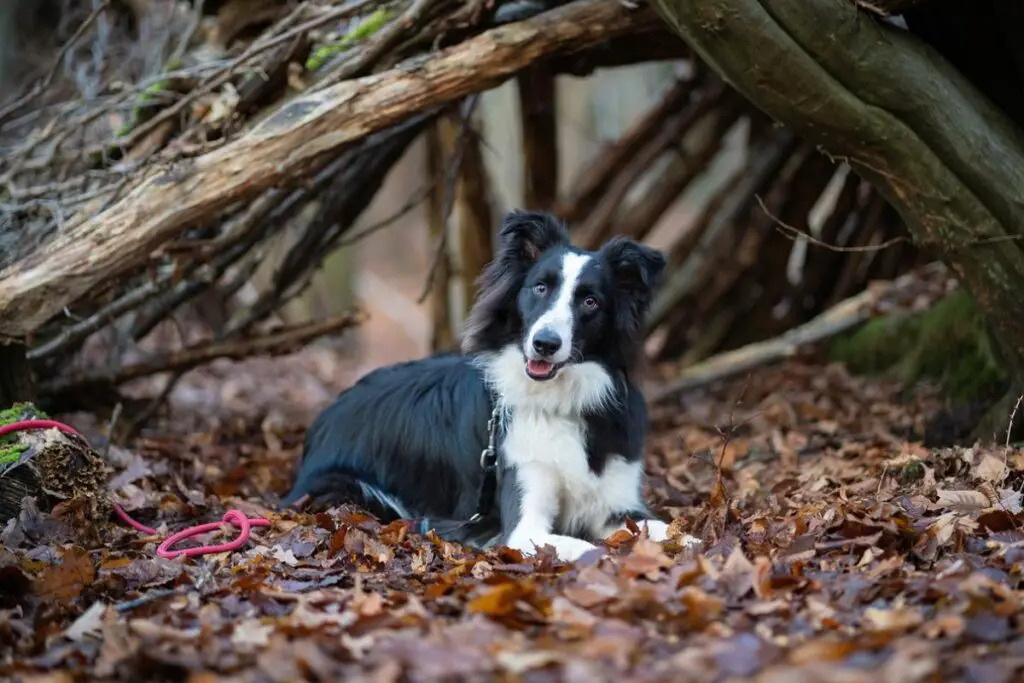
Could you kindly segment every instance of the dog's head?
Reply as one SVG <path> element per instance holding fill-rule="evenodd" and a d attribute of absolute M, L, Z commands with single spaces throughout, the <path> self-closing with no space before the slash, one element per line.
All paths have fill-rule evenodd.
<path fill-rule="evenodd" d="M 584 251 L 572 246 L 565 228 L 553 215 L 515 210 L 505 217 L 500 234 L 496 257 L 481 276 L 479 295 L 467 322 L 463 344 L 465 352 L 496 351 L 516 343 L 522 352 L 525 374 L 537 381 L 550 380 L 570 364 L 594 361 L 627 369 L 634 363 L 641 347 L 644 319 L 666 264 L 661 252 L 623 237 L 614 237 L 596 252 Z"/>

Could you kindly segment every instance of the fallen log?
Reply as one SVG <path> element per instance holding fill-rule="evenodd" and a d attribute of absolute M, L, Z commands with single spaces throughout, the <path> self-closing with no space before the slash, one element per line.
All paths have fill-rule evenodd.
<path fill-rule="evenodd" d="M 108 208 L 98 201 L 68 220 L 64 228 L 28 257 L 0 271 L 0 337 L 24 337 L 69 304 L 101 284 L 137 268 L 155 248 L 184 227 L 212 221 L 220 210 L 271 187 L 299 180 L 327 156 L 373 132 L 392 126 L 422 111 L 442 106 L 465 96 L 494 87 L 542 57 L 578 52 L 620 35 L 657 27 L 658 19 L 649 9 L 630 10 L 617 0 L 581 0 L 519 23 L 501 26 L 431 56 L 413 59 L 389 71 L 345 82 L 293 99 L 245 136 L 204 155 L 149 171 Z"/>

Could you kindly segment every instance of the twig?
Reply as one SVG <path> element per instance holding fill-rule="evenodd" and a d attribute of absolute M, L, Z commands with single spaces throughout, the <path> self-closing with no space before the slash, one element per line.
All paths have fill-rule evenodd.
<path fill-rule="evenodd" d="M 774 222 L 779 232 L 790 239 L 796 240 L 803 239 L 814 245 L 822 247 L 832 251 L 845 253 L 874 252 L 880 251 L 899 243 L 908 241 L 906 236 L 897 236 L 877 245 L 864 246 L 844 247 L 829 244 L 816 238 L 810 234 L 785 223 L 770 212 L 759 195 L 755 195 L 756 200 L 767 217 Z"/>
<path fill-rule="evenodd" d="M 462 113 L 460 131 L 452 154 L 452 158 L 446 174 L 442 207 L 442 222 L 446 226 L 454 204 L 455 188 L 469 133 L 469 121 L 480 95 L 474 94 L 465 100 Z M 437 242 L 430 267 L 421 293 L 417 300 L 417 304 L 422 304 L 432 291 L 437 272 L 447 245 L 448 230 L 443 228 Z"/>
<path fill-rule="evenodd" d="M 130 133 L 113 141 L 113 147 L 128 148 L 133 146 L 143 137 L 163 122 L 177 115 L 198 98 L 211 92 L 228 82 L 235 74 L 237 69 L 268 50 L 281 44 L 294 37 L 334 20 L 350 16 L 374 0 L 358 0 L 352 3 L 343 5 L 301 25 L 295 27 L 275 37 L 255 43 L 227 65 L 222 72 L 160 112 L 151 119 L 139 126 Z M 91 154 L 109 149 L 110 143 L 90 150 Z"/>
<path fill-rule="evenodd" d="M 117 425 L 123 409 L 123 403 L 119 401 L 115 406 L 107 427 L 107 439 L 102 454 L 102 458 L 106 461 L 109 455 L 109 452 L 113 442 L 114 431 Z"/>
<path fill-rule="evenodd" d="M 339 248 L 350 246 L 389 226 L 407 214 L 425 201 L 433 189 L 434 183 L 423 186 L 401 207 L 390 215 L 363 229 L 339 240 L 336 245 Z"/>
<path fill-rule="evenodd" d="M 141 305 L 159 293 L 161 286 L 170 281 L 174 276 L 175 267 L 172 266 L 157 278 L 149 280 L 136 289 L 131 290 L 100 309 L 95 313 L 82 321 L 64 328 L 59 334 L 45 343 L 30 350 L 27 355 L 29 360 L 37 360 L 56 355 L 78 344 L 94 332 L 123 314 Z"/>
<path fill-rule="evenodd" d="M 39 389 L 40 393 L 50 395 L 84 389 L 98 385 L 120 385 L 138 378 L 160 373 L 185 371 L 219 358 L 227 358 L 237 360 L 256 355 L 278 355 L 289 353 L 314 339 L 359 325 L 367 319 L 367 315 L 360 309 L 350 313 L 314 322 L 282 327 L 263 335 L 222 342 L 207 342 L 155 356 L 151 359 L 123 367 L 69 375 L 41 383 Z"/>
<path fill-rule="evenodd" d="M 119 614 L 123 614 L 155 601 L 174 596 L 183 593 L 185 589 L 179 588 L 172 589 L 156 589 L 144 594 L 137 598 L 117 603 L 112 608 Z"/>
<path fill-rule="evenodd" d="M 28 93 L 0 109 L 0 122 L 2 122 L 13 112 L 28 104 L 42 93 L 49 87 L 66 55 L 78 40 L 110 5 L 111 0 L 104 0 L 95 7 L 69 39 L 60 49 L 43 79 L 37 82 Z"/>
<path fill-rule="evenodd" d="M 324 254 L 330 251 L 338 237 L 347 231 L 368 205 L 382 185 L 387 174 L 424 127 L 434 118 L 434 111 L 410 119 L 388 130 L 373 135 L 359 147 L 339 158 L 339 169 L 325 178 L 328 182 L 320 192 L 321 198 L 319 209 L 301 237 L 286 253 L 274 275 L 273 285 L 248 307 L 246 314 L 229 326 L 226 335 L 231 336 L 244 331 L 305 290 Z"/>
<path fill-rule="evenodd" d="M 568 195 L 568 199 L 560 204 L 557 213 L 571 223 L 587 215 L 599 201 L 603 191 L 613 180 L 617 174 L 667 123 L 690 99 L 695 84 L 694 80 L 679 80 L 665 91 L 660 101 L 649 110 L 617 140 L 599 153 L 580 173 Z"/>
<path fill-rule="evenodd" d="M 576 229 L 580 244 L 592 249 L 597 247 L 610 236 L 612 223 L 621 205 L 637 181 L 644 176 L 664 153 L 678 145 L 684 136 L 702 120 L 736 95 L 730 92 L 724 83 L 718 82 L 708 88 L 703 97 L 692 101 L 676 116 L 669 119 L 651 140 L 646 143 L 628 163 L 618 171 L 595 204 L 593 209 Z"/>
<path fill-rule="evenodd" d="M 1022 400 L 1024 400 L 1024 393 L 1018 397 L 1018 398 L 1010 415 L 1008 427 L 1007 426 L 1005 445 L 1008 450 L 1010 444 L 1011 434 L 1016 414 L 1021 404 Z"/>
<path fill-rule="evenodd" d="M 321 90 L 336 84 L 341 81 L 363 75 L 385 56 L 405 33 L 420 26 L 429 10 L 444 0 L 414 0 L 411 6 L 398 18 L 379 31 L 370 44 L 363 49 L 352 59 L 345 62 L 316 85 L 315 90 Z"/>
<path fill-rule="evenodd" d="M 167 380 L 158 395 L 154 397 L 147 403 L 146 407 L 133 417 L 125 431 L 124 439 L 128 440 L 138 433 L 138 430 L 154 416 L 161 406 L 165 403 L 175 387 L 181 379 L 188 371 L 183 369 L 174 372 Z"/>
<path fill-rule="evenodd" d="M 188 27 L 180 39 L 175 49 L 170 58 L 169 63 L 174 64 L 181 60 L 189 46 L 189 44 L 201 25 L 205 0 L 196 0 L 193 5 L 192 11 L 193 17 Z"/>

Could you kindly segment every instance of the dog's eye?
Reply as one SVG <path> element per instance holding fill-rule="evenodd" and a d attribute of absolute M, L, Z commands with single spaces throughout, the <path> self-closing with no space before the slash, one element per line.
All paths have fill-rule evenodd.
<path fill-rule="evenodd" d="M 533 288 L 534 293 L 539 296 L 543 296 L 547 291 L 547 285 L 544 283 L 537 283 Z"/>
<path fill-rule="evenodd" d="M 583 305 L 585 309 L 591 310 L 595 310 L 599 307 L 599 303 L 595 297 L 591 296 L 587 296 L 583 301 Z"/>

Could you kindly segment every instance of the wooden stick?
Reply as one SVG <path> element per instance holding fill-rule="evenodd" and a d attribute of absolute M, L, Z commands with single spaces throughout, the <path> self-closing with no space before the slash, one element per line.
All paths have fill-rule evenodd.
<path fill-rule="evenodd" d="M 40 384 L 38 392 L 42 395 L 51 395 L 90 388 L 100 385 L 119 385 L 135 379 L 160 373 L 187 370 L 220 358 L 240 359 L 258 355 L 279 355 L 291 352 L 319 337 L 339 332 L 362 323 L 367 319 L 367 314 L 359 309 L 350 313 L 321 320 L 278 328 L 267 333 L 233 340 L 206 342 L 155 356 L 147 360 L 120 368 L 111 368 L 62 376 Z"/>
<path fill-rule="evenodd" d="M 826 340 L 867 321 L 879 302 L 894 292 L 907 289 L 919 281 L 915 273 L 909 273 L 894 281 L 873 283 L 864 291 L 830 308 L 807 323 L 792 329 L 779 337 L 755 343 L 717 355 L 683 370 L 678 378 L 650 393 L 648 397 L 652 403 L 666 400 L 686 391 L 737 375 L 757 367 L 774 363 L 794 356 L 805 346 Z"/>

